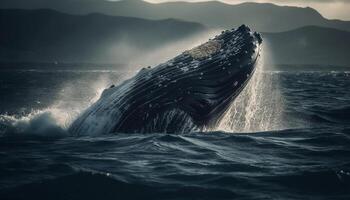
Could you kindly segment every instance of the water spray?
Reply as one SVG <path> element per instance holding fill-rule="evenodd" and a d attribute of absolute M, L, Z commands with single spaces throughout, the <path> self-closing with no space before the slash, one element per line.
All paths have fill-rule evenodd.
<path fill-rule="evenodd" d="M 282 128 L 282 122 L 283 100 L 279 87 L 279 82 L 278 77 L 273 74 L 273 72 L 267 70 L 266 57 L 263 52 L 266 52 L 266 47 L 265 47 L 259 59 L 260 59 L 253 77 L 245 88 L 232 104 L 218 126 L 218 130 L 229 132 L 253 132 L 264 131 L 277 130 Z"/>

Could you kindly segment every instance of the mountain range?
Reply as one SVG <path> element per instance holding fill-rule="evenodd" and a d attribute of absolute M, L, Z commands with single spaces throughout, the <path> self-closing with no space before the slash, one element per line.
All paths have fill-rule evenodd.
<path fill-rule="evenodd" d="M 13 9 L 9 10 L 0 10 L 0 61 L 5 62 L 51 62 L 55 61 L 74 62 L 101 62 L 106 63 L 115 62 L 140 56 L 143 52 L 183 39 L 200 32 L 204 31 L 205 27 L 199 24 L 171 19 L 159 20 L 149 20 L 129 17 L 109 16 L 101 14 L 90 14 L 82 16 L 66 14 L 52 10 L 45 9 L 39 10 L 26 10 Z"/>
<path fill-rule="evenodd" d="M 79 63 L 83 62 L 98 63 L 128 63 L 138 58 L 143 61 L 139 64 L 143 66 L 148 62 L 143 62 L 144 55 L 148 53 L 153 63 L 159 63 L 159 57 L 166 53 L 162 47 L 168 47 L 170 57 L 175 56 L 175 52 L 180 52 L 194 46 L 196 37 L 203 41 L 207 40 L 211 34 L 207 34 L 214 28 L 197 23 L 174 19 L 152 20 L 132 17 L 110 16 L 104 14 L 92 13 L 84 15 L 78 15 L 68 14 L 48 9 L 29 10 L 15 9 L 0 9 L 0 62 L 56 62 Z M 350 58 L 347 53 L 350 46 L 350 32 L 338 29 L 309 25 L 292 30 L 277 32 L 262 32 L 267 49 L 266 54 L 271 55 L 271 63 L 275 64 L 332 65 L 350 66 Z M 176 44 L 183 42 L 188 44 L 180 46 Z M 157 49 L 161 50 L 155 53 Z"/>
<path fill-rule="evenodd" d="M 163 19 L 172 18 L 200 23 L 209 27 L 214 28 L 226 29 L 238 26 L 242 24 L 246 24 L 250 26 L 255 30 L 262 32 L 278 32 L 285 31 L 312 25 L 333 28 L 350 31 L 350 22 L 338 20 L 330 20 L 325 18 L 315 10 L 309 7 L 303 8 L 299 7 L 279 6 L 267 3 L 246 3 L 234 5 L 227 4 L 217 1 L 199 2 L 195 3 L 183 2 L 171 2 L 154 4 L 139 0 L 108 1 L 104 0 L 62 0 L 58 1 L 38 0 L 1 0 L 0 8 L 14 8 L 29 9 L 48 8 L 72 14 L 79 14 L 100 13 L 108 15 L 134 17 L 150 19 Z"/>
<path fill-rule="evenodd" d="M 295 30 L 278 33 L 263 33 L 263 36 L 268 49 L 267 53 L 271 54 L 273 63 L 278 64 L 316 65 L 327 65 L 350 66 L 349 48 L 350 46 L 350 32 L 329 28 L 313 26 L 307 26 Z"/>

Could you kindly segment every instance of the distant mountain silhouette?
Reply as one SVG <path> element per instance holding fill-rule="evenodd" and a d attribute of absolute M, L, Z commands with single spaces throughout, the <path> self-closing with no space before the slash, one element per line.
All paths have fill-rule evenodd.
<path fill-rule="evenodd" d="M 308 64 L 331 65 L 338 65 L 350 67 L 350 58 L 349 54 L 350 40 L 350 32 L 334 29 L 311 26 L 309 26 L 290 31 L 278 33 L 265 33 L 263 34 L 266 44 L 270 47 L 270 52 L 266 52 L 272 54 L 273 62 L 277 64 Z"/>
<path fill-rule="evenodd" d="M 257 31 L 270 32 L 280 32 L 311 25 L 335 28 L 345 30 L 350 30 L 350 22 L 338 20 L 329 20 L 324 18 L 315 10 L 309 7 L 305 8 L 296 7 L 280 6 L 264 3 L 246 3 L 235 5 L 230 5 L 215 1 L 193 3 L 183 2 L 173 2 L 153 4 L 139 0 L 109 1 L 99 0 L 61 0 L 57 1 L 39 0 L 1 0 L 0 8 L 21 8 L 26 9 L 49 8 L 73 14 L 85 14 L 97 12 L 110 15 L 127 16 L 151 19 L 159 19 L 174 18 L 189 21 L 197 22 L 207 26 L 226 29 L 238 26 L 242 24 L 247 24 Z"/>
<path fill-rule="evenodd" d="M 135 57 L 139 56 L 137 50 L 144 51 L 164 45 L 170 42 L 179 40 L 204 30 L 203 26 L 199 24 L 186 22 L 170 19 L 157 21 L 126 17 L 115 17 L 98 14 L 91 14 L 83 16 L 64 14 L 56 11 L 44 9 L 46 10 L 0 10 L 0 61 L 4 62 L 23 61 L 31 61 L 50 62 L 55 60 L 69 62 L 117 62 L 117 59 L 124 59 L 119 55 L 134 54 Z"/>
<path fill-rule="evenodd" d="M 51 10 L 0 10 L 0 62 L 52 62 L 56 61 L 63 62 L 121 63 L 137 58 L 148 52 L 167 44 L 176 49 L 183 51 L 182 47 L 173 46 L 170 42 L 181 41 L 199 33 L 208 32 L 206 28 L 199 24 L 170 19 L 157 21 L 126 17 L 116 17 L 99 14 L 91 14 L 82 16 L 66 14 Z M 350 59 L 348 51 L 350 44 L 350 32 L 335 29 L 312 26 L 307 26 L 295 30 L 277 33 L 263 33 L 264 41 L 271 51 L 266 53 L 272 55 L 274 64 L 302 64 L 341 65 L 350 66 Z"/>

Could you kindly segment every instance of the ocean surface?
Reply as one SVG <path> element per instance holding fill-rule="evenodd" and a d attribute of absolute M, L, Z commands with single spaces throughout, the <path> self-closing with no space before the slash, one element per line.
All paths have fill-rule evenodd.
<path fill-rule="evenodd" d="M 216 129 L 199 132 L 176 134 L 155 133 L 147 134 L 130 134 L 118 133 L 106 135 L 73 137 L 67 132 L 67 128 L 80 112 L 97 100 L 103 89 L 113 84 L 117 84 L 136 73 L 133 71 L 107 70 L 96 69 L 42 68 L 29 67 L 25 68 L 0 68 L 0 199 L 196 199 L 350 199 L 350 70 L 261 70 L 257 72 L 247 87 L 233 104 L 220 124 Z"/>

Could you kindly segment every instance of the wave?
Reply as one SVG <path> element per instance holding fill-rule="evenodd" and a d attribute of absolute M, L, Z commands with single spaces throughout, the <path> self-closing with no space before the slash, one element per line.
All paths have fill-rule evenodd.
<path fill-rule="evenodd" d="M 259 176 L 255 175 L 250 175 L 248 172 L 257 173 L 255 168 L 249 170 L 245 169 L 247 173 L 245 176 L 241 176 L 227 173 L 219 174 L 201 173 L 203 174 L 169 174 L 161 177 L 162 179 L 146 179 L 125 180 L 116 174 L 101 172 L 94 170 L 77 170 L 69 174 L 22 185 L 8 189 L 0 190 L 0 194 L 3 199 L 95 199 L 101 198 L 103 194 L 103 199 L 238 199 L 258 199 L 266 197 L 270 195 L 279 195 L 282 197 L 288 197 L 292 199 L 302 199 L 310 197 L 321 199 L 333 199 L 337 196 L 343 196 L 345 199 L 349 197 L 350 173 L 342 170 L 335 171 L 331 170 L 305 171 L 300 171 L 285 173 L 276 173 L 272 175 L 267 175 L 260 171 Z M 242 165 L 239 169 L 243 170 Z"/>
<path fill-rule="evenodd" d="M 78 197 L 81 199 L 100 199 L 102 194 L 104 199 L 173 199 L 192 198 L 207 199 L 228 198 L 239 197 L 235 193 L 226 189 L 199 187 L 201 186 L 169 186 L 166 188 L 159 186 L 154 186 L 135 183 L 130 183 L 119 180 L 108 175 L 96 174 L 88 172 L 79 172 L 79 173 L 37 183 L 21 186 L 2 193 L 2 198 L 21 199 L 74 199 Z"/>
<path fill-rule="evenodd" d="M 325 119 L 330 122 L 343 123 L 349 123 L 350 117 L 349 112 L 350 114 L 350 106 L 343 106 L 345 107 L 334 108 L 336 109 L 322 110 L 313 111 L 316 113 L 321 117 Z"/>
<path fill-rule="evenodd" d="M 46 109 L 48 110 L 36 111 L 24 116 L 0 115 L 0 135 L 6 135 L 4 136 L 13 135 L 32 135 L 49 137 L 64 136 L 69 134 L 66 130 L 66 120 L 69 118 L 66 113 L 56 109 Z"/>
<path fill-rule="evenodd" d="M 120 133 L 117 137 L 109 135 L 94 137 L 89 136 L 81 137 L 67 137 L 51 140 L 24 140 L 20 138 L 0 138 L 0 155 L 4 157 L 0 161 L 0 193 L 1 199 L 93 199 L 144 199 L 256 199 L 273 196 L 278 196 L 282 198 L 299 199 L 315 198 L 320 199 L 336 199 L 337 195 L 342 195 L 346 200 L 350 195 L 349 190 L 350 182 L 349 141 L 348 129 L 329 127 L 260 132 L 252 134 L 218 132 L 201 132 L 182 135 L 168 134 L 126 134 Z"/>

